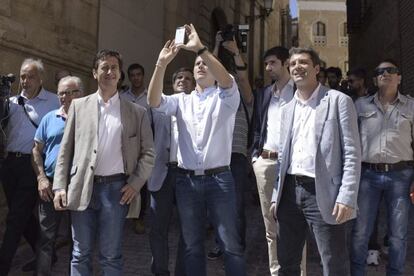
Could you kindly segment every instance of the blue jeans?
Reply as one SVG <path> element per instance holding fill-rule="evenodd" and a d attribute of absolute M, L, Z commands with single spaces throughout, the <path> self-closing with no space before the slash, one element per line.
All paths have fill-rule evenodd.
<path fill-rule="evenodd" d="M 174 207 L 176 173 L 176 168 L 169 166 L 167 175 L 159 191 L 154 192 L 150 191 L 150 207 L 151 229 L 149 234 L 149 238 L 152 255 L 152 260 L 151 269 L 152 273 L 158 276 L 165 275 L 171 275 L 168 269 L 169 259 L 168 237 L 170 221 L 172 216 L 172 212 Z M 178 246 L 175 273 L 176 276 L 184 276 L 185 274 L 183 264 L 183 244 L 180 236 L 180 240 Z"/>
<path fill-rule="evenodd" d="M 413 176 L 413 169 L 407 169 L 382 173 L 367 169 L 363 169 L 362 174 L 359 191 L 358 200 L 359 212 L 354 225 L 352 233 L 351 258 L 351 272 L 353 276 L 365 275 L 365 270 L 368 247 L 368 242 L 373 229 L 381 198 L 383 195 L 387 211 L 388 220 L 389 250 L 389 259 L 387 267 L 387 276 L 403 275 L 406 254 L 407 242 L 407 233 L 408 219 L 410 206 L 409 189 Z"/>
<path fill-rule="evenodd" d="M 182 231 L 185 250 L 184 256 L 186 273 L 188 275 L 206 276 L 206 263 L 204 243 L 205 239 L 207 215 L 208 209 L 210 221 L 214 226 L 224 252 L 225 269 L 226 275 L 237 276 L 241 276 L 245 275 L 245 263 L 243 243 L 238 225 L 235 187 L 233 178 L 230 171 L 226 171 L 212 176 L 191 176 L 179 173 L 177 174 L 176 191 L 176 197 Z"/>
<path fill-rule="evenodd" d="M 122 255 L 122 238 L 125 219 L 129 206 L 120 204 L 121 196 L 121 189 L 125 185 L 125 181 L 113 181 L 115 182 L 94 183 L 91 200 L 87 209 L 83 211 L 71 211 L 72 228 L 73 248 L 71 264 L 71 276 L 87 276 L 93 274 L 92 269 L 93 261 L 92 261 L 95 239 L 97 239 L 99 247 L 99 261 L 103 275 L 108 276 L 122 275 L 122 268 L 123 264 Z"/>

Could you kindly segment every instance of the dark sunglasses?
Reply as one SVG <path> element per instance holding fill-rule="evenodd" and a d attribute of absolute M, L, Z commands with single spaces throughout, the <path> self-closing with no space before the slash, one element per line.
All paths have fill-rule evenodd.
<path fill-rule="evenodd" d="M 384 67 L 382 68 L 376 68 L 374 72 L 375 72 L 375 76 L 379 76 L 384 74 L 386 72 L 389 74 L 398 74 L 399 72 L 398 68 L 394 67 Z"/>

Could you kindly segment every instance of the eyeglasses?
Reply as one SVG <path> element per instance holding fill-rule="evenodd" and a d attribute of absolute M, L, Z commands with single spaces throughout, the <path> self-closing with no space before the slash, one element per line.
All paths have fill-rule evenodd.
<path fill-rule="evenodd" d="M 67 96 L 71 96 L 75 93 L 77 93 L 81 91 L 79 90 L 69 90 L 67 91 L 61 91 L 57 92 L 57 96 L 60 97 Z"/>
<path fill-rule="evenodd" d="M 395 67 L 384 67 L 382 68 L 376 68 L 374 72 L 375 72 L 375 76 L 379 76 L 384 74 L 386 72 L 389 74 L 397 74 L 399 73 L 399 69 Z"/>

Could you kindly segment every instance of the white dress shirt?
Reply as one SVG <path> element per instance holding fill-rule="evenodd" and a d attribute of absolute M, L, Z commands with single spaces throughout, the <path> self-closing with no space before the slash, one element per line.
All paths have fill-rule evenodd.
<path fill-rule="evenodd" d="M 291 162 L 290 166 L 288 170 L 288 174 L 308 176 L 315 178 L 315 162 L 316 148 L 315 125 L 315 117 L 317 101 L 317 96 L 321 85 L 319 84 L 308 100 L 304 101 L 298 97 L 298 90 L 296 91 L 294 96 L 296 100 L 292 133 Z"/>
<path fill-rule="evenodd" d="M 98 135 L 98 142 L 97 159 L 95 175 L 104 176 L 116 174 L 120 173 L 124 173 L 124 169 L 122 151 L 122 141 L 121 137 L 122 133 L 122 126 L 120 108 L 120 103 L 119 94 L 117 93 L 105 103 L 98 92 L 98 106 L 99 112 Z"/>
<path fill-rule="evenodd" d="M 231 158 L 232 138 L 236 113 L 240 102 L 240 96 L 238 91 L 237 84 L 233 81 L 232 88 L 224 89 L 214 86 L 207 88 L 201 93 L 195 90 L 188 95 L 183 93 L 168 96 L 163 94 L 159 109 L 158 110 L 167 114 L 176 116 L 178 129 L 178 166 L 190 170 L 205 170 L 229 165 Z"/>
<path fill-rule="evenodd" d="M 177 119 L 175 116 L 171 116 L 170 125 L 170 155 L 169 162 L 178 162 L 177 156 L 178 154 L 178 132 Z"/>
<path fill-rule="evenodd" d="M 271 100 L 269 104 L 268 110 L 267 123 L 267 132 L 266 139 L 264 144 L 263 149 L 275 152 L 279 152 L 280 133 L 281 115 L 280 108 L 290 101 L 292 98 L 294 84 L 293 80 L 289 80 L 286 84 L 281 90 L 273 91 Z M 272 91 L 275 86 L 275 83 L 272 87 Z"/>

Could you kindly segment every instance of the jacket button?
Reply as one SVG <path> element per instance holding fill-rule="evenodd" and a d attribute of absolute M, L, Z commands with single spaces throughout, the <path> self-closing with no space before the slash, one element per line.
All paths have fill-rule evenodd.
<path fill-rule="evenodd" d="M 93 152 L 96 154 L 97 152 L 97 150 L 95 148 Z"/>
<path fill-rule="evenodd" d="M 92 166 L 89 167 L 91 168 L 89 169 L 94 170 L 94 167 Z"/>

